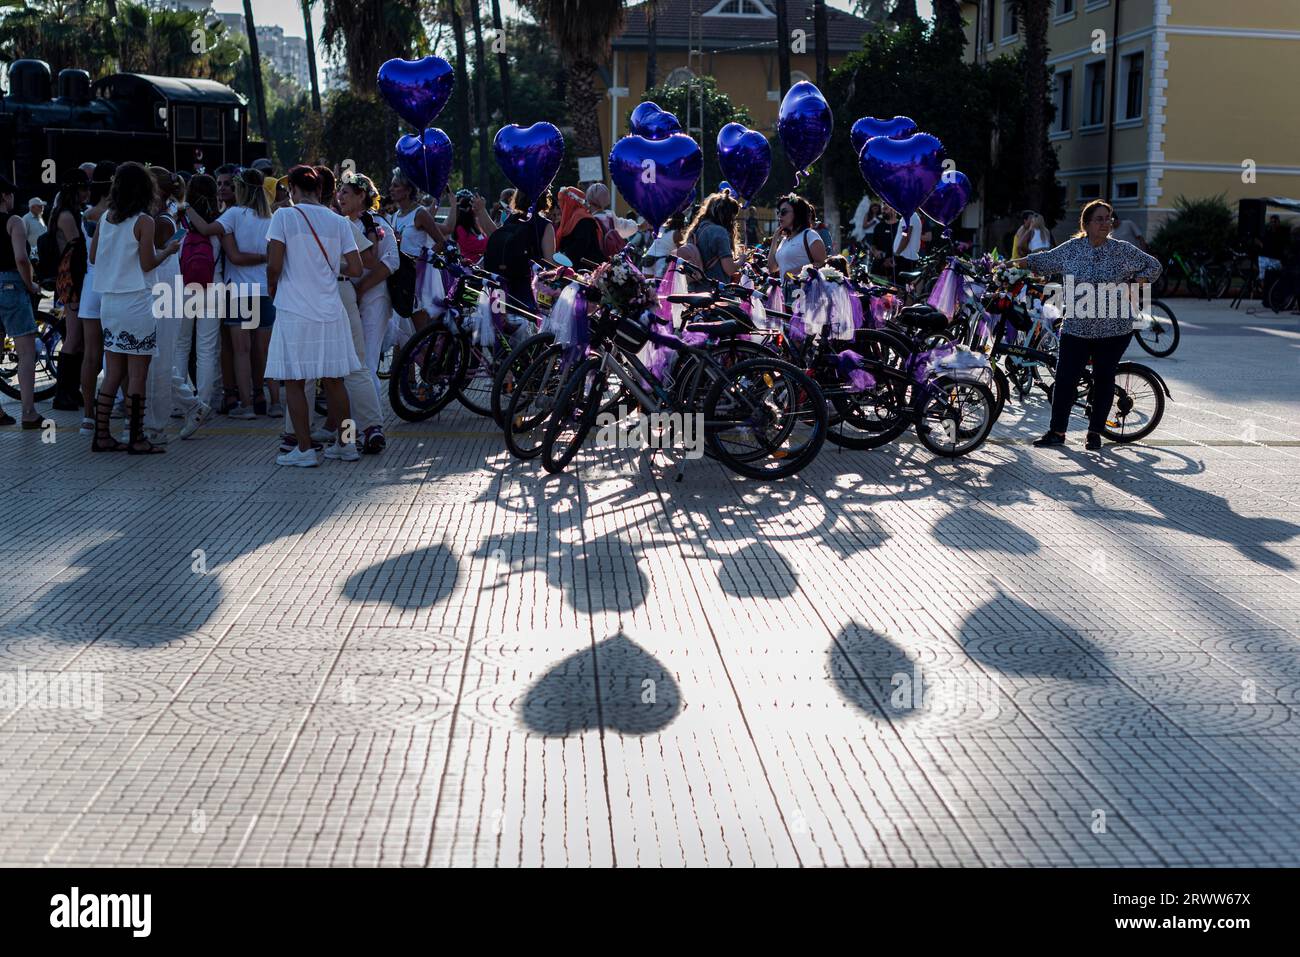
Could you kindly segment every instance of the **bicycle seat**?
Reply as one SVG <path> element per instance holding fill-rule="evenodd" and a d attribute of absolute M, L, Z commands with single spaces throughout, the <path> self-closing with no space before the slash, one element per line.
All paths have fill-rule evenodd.
<path fill-rule="evenodd" d="M 753 331 L 752 324 L 734 319 L 706 321 L 688 323 L 685 328 L 687 332 L 703 333 L 714 339 L 723 339 L 732 338 Z"/>
<path fill-rule="evenodd" d="M 941 312 L 933 307 L 923 303 L 919 303 L 905 307 L 896 318 L 897 322 L 925 333 L 932 333 L 942 331 L 950 324 L 950 320 Z"/>
<path fill-rule="evenodd" d="M 906 282 L 914 281 L 923 274 L 919 271 L 913 271 L 909 272 L 900 272 L 895 275 L 897 279 Z"/>
<path fill-rule="evenodd" d="M 671 294 L 665 297 L 670 303 L 685 305 L 689 307 L 702 307 L 711 304 L 714 300 L 713 295 L 708 293 L 683 293 L 681 294 Z"/>

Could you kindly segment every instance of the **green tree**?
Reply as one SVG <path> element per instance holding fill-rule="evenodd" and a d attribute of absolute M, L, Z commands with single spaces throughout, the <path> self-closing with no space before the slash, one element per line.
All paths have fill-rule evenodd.
<path fill-rule="evenodd" d="M 729 122 L 738 122 L 748 126 L 754 121 L 746 106 L 733 104 L 729 96 L 719 90 L 714 76 L 695 77 L 689 84 L 656 87 L 645 92 L 642 100 L 651 100 L 686 124 L 688 116 L 688 97 L 690 126 L 703 128 L 697 139 L 704 156 L 704 165 L 699 186 L 701 198 L 713 192 L 724 178 L 718 165 L 716 144 L 718 131 Z M 615 141 L 626 133 L 630 121 L 631 109 L 625 115 L 622 129 L 614 131 L 613 137 Z"/>
<path fill-rule="evenodd" d="M 375 93 L 378 68 L 389 58 L 426 54 L 428 47 L 420 17 L 420 0 L 324 0 L 324 18 L 322 38 L 327 48 L 343 56 L 350 87 L 358 94 L 371 94 Z"/>
<path fill-rule="evenodd" d="M 550 31 L 566 68 L 567 116 L 573 127 L 577 150 L 584 156 L 600 156 L 603 164 L 606 151 L 602 146 L 598 117 L 603 95 L 598 73 L 608 54 L 612 40 L 622 29 L 625 16 L 624 0 L 521 0 L 522 5 Z"/>
<path fill-rule="evenodd" d="M 1022 161 L 1026 207 L 1037 210 L 1043 206 L 1050 183 L 1045 177 L 1044 153 L 1037 145 L 1045 140 L 1053 109 L 1048 93 L 1051 82 L 1047 65 L 1048 47 L 1047 36 L 1050 0 L 1012 0 L 1012 8 L 1017 16 L 1024 39 L 1024 82 L 1026 94 L 1024 153 Z"/>

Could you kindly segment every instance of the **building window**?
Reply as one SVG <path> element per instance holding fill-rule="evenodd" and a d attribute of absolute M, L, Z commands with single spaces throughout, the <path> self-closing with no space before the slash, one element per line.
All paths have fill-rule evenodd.
<path fill-rule="evenodd" d="M 1056 0 L 1055 7 L 1055 12 L 1057 17 L 1066 16 L 1075 13 L 1075 0 Z"/>
<path fill-rule="evenodd" d="M 1088 184 L 1080 184 L 1078 187 L 1078 200 L 1083 203 L 1100 197 L 1101 189 L 1099 184 L 1094 183 Z"/>
<path fill-rule="evenodd" d="M 1123 119 L 1139 119 L 1142 115 L 1144 53 L 1139 52 L 1122 57 L 1122 74 L 1124 86 L 1124 108 Z"/>
<path fill-rule="evenodd" d="M 776 16 L 759 0 L 724 0 L 712 9 L 706 12 L 704 16 L 736 16 L 766 18 Z"/>
<path fill-rule="evenodd" d="M 176 111 L 176 138 L 180 140 L 197 140 L 196 125 L 196 112 L 194 107 L 184 106 L 177 106 Z"/>
<path fill-rule="evenodd" d="M 1052 128 L 1053 132 L 1069 132 L 1072 128 L 1073 73 L 1072 68 L 1066 68 L 1056 73 L 1053 94 L 1053 101 L 1056 112 L 1054 123 Z"/>
<path fill-rule="evenodd" d="M 1012 4 L 1011 0 L 1003 0 L 1002 9 L 1002 17 L 1003 21 L 1002 32 L 1002 39 L 1007 40 L 1014 38 L 1018 33 L 1018 22 L 1016 10 Z"/>
<path fill-rule="evenodd" d="M 1115 199 L 1118 201 L 1132 201 L 1137 200 L 1139 185 L 1135 179 L 1134 181 L 1119 182 L 1116 184 Z"/>
<path fill-rule="evenodd" d="M 694 73 L 688 68 L 684 67 L 680 67 L 675 69 L 670 73 L 665 81 L 665 86 L 670 87 L 682 85 L 690 83 L 694 78 Z"/>
<path fill-rule="evenodd" d="M 1083 126 L 1101 126 L 1105 121 L 1105 61 L 1098 61 L 1085 65 L 1083 119 Z"/>

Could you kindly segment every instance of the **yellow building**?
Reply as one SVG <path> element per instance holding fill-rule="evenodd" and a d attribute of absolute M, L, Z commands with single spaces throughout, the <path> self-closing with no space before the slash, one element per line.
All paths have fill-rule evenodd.
<path fill-rule="evenodd" d="M 1176 196 L 1203 197 L 1224 193 L 1233 208 L 1241 198 L 1300 195 L 1300 113 L 1294 101 L 1300 82 L 1300 0 L 1051 0 L 1048 65 L 1055 78 L 1053 93 L 1056 112 L 1050 135 L 1059 157 L 1058 181 L 1066 187 L 1066 223 L 1074 223 L 1082 205 L 1092 198 L 1109 197 L 1122 217 L 1131 219 L 1148 237 L 1171 211 Z M 1007 0 L 981 0 L 965 3 L 969 56 L 984 60 L 1017 50 L 1022 34 Z"/>
<path fill-rule="evenodd" d="M 656 16 L 656 85 L 685 83 L 695 74 L 715 77 L 719 90 L 749 109 L 756 129 L 774 136 L 781 97 L 776 39 L 775 4 L 769 0 L 660 0 Z M 645 3 L 629 7 L 623 32 L 614 40 L 606 84 L 606 102 L 600 119 L 602 141 L 607 149 L 626 132 L 626 113 L 641 101 L 646 88 L 648 32 Z M 792 34 L 791 83 L 816 79 L 813 4 L 807 0 L 787 0 L 787 27 Z M 863 34 L 875 28 L 872 23 L 837 9 L 827 7 L 827 29 L 830 69 L 834 69 L 848 53 L 861 49 Z M 706 149 L 711 149 L 718 130 L 705 130 Z M 690 116 L 678 116 L 684 126 L 696 126 Z M 692 128 L 691 133 L 699 141 L 702 131 Z"/>

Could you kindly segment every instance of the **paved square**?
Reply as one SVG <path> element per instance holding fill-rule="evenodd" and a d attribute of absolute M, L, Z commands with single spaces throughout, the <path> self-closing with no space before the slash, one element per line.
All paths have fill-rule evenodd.
<path fill-rule="evenodd" d="M 1300 323 L 1178 301 L 1184 340 L 1173 358 L 1144 360 L 1167 377 L 1174 397 L 1150 445 L 1108 448 L 1101 456 L 1028 447 L 1046 425 L 1046 404 L 1009 405 L 989 444 L 964 461 L 936 461 L 915 441 L 868 453 L 827 450 L 799 477 L 770 487 L 735 479 L 707 459 L 676 472 L 633 451 L 584 451 L 575 474 L 554 477 L 510 458 L 487 424 L 456 407 L 418 426 L 393 419 L 384 455 L 302 471 L 274 465 L 274 424 L 219 421 L 161 456 L 90 455 L 72 413 L 53 413 L 56 435 L 0 431 L 0 569 L 0 864 L 9 865 L 1299 865 L 1300 832 Z"/>

